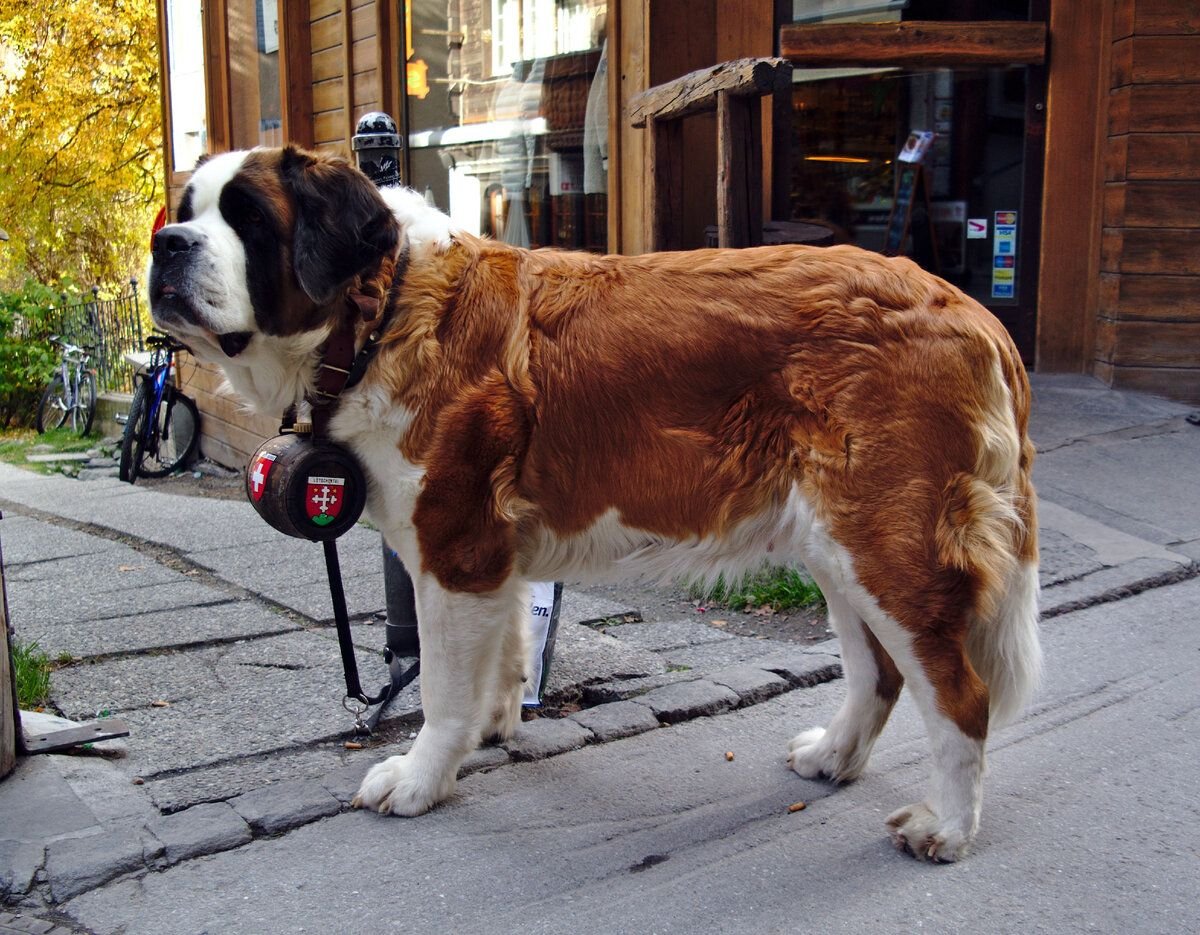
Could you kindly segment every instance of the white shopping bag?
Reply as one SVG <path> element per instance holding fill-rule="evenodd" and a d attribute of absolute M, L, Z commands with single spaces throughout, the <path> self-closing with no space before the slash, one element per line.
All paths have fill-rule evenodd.
<path fill-rule="evenodd" d="M 530 645 L 530 670 L 523 700 L 524 706 L 539 706 L 541 703 L 553 650 L 561 602 L 562 582 L 532 582 L 531 586 Z"/>

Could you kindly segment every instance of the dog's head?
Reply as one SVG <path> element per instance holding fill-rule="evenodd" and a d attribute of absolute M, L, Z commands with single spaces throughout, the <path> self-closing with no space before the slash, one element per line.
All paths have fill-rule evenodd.
<path fill-rule="evenodd" d="M 209 158 L 195 170 L 178 207 L 178 222 L 160 229 L 153 239 L 150 297 L 154 323 L 186 343 L 198 357 L 221 365 L 234 387 L 257 408 L 276 414 L 296 399 L 298 366 L 325 339 L 337 316 L 346 314 L 348 290 L 398 252 L 402 232 L 394 214 L 371 181 L 342 158 L 290 148 L 228 153 Z"/>

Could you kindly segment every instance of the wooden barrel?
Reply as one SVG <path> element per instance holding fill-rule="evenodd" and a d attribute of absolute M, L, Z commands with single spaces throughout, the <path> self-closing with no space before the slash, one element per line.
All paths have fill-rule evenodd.
<path fill-rule="evenodd" d="M 315 541 L 324 541 L 336 538 L 352 527 L 362 513 L 366 497 L 365 477 L 354 456 L 345 448 L 332 442 L 314 441 L 305 434 L 284 434 L 264 442 L 251 458 L 246 473 L 246 490 L 251 503 L 262 517 L 275 528 L 288 535 Z"/>

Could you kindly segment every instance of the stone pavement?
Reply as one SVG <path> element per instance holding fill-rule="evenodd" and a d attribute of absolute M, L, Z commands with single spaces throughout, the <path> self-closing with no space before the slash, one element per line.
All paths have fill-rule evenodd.
<path fill-rule="evenodd" d="M 349 716 L 340 708 L 341 676 L 320 547 L 278 535 L 243 502 L 185 497 L 120 483 L 97 472 L 84 480 L 40 476 L 0 465 L 0 540 L 3 544 L 11 619 L 18 637 L 67 662 L 53 673 L 53 704 L 77 721 L 116 714 L 131 727 L 131 736 L 80 754 L 27 757 L 0 788 L 0 899 L 27 912 L 44 912 L 120 877 L 135 877 L 288 831 L 343 810 L 369 764 L 406 749 L 420 720 L 416 684 L 393 703 L 379 731 L 358 749 L 346 747 Z M 1200 429 L 1186 421 L 1192 409 L 1159 399 L 1109 390 L 1090 378 L 1038 376 L 1031 432 L 1040 452 L 1034 475 L 1041 495 L 1043 608 L 1046 618 L 1195 576 L 1200 555 L 1200 511 L 1193 472 L 1200 455 Z M 568 587 L 548 693 L 551 716 L 526 721 L 510 743 L 477 751 L 463 771 L 488 771 L 704 716 L 716 716 L 840 677 L 836 641 L 812 644 L 737 636 L 711 625 L 684 602 L 674 614 L 643 607 L 646 589 L 598 592 Z M 383 679 L 381 626 L 373 620 L 384 604 L 379 534 L 360 526 L 338 543 L 364 684 Z"/>

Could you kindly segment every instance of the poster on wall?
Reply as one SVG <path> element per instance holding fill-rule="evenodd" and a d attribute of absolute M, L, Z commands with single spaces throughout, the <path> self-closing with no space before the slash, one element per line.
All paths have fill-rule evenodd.
<path fill-rule="evenodd" d="M 1015 299 L 1015 275 L 1017 248 L 1017 211 L 995 211 L 994 218 L 992 282 L 991 297 L 995 299 Z"/>

